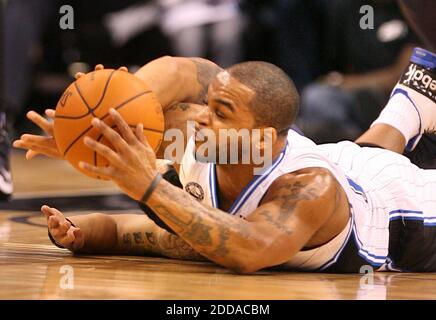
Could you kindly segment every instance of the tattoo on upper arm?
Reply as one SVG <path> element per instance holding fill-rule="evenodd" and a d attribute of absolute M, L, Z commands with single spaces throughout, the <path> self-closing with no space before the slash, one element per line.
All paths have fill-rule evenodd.
<path fill-rule="evenodd" d="M 214 78 L 222 69 L 219 67 L 210 63 L 200 60 L 202 59 L 191 58 L 190 60 L 196 65 L 197 71 L 197 80 L 202 87 L 202 91 L 198 98 L 202 103 L 207 95 L 208 87 L 211 82 Z"/>
<path fill-rule="evenodd" d="M 276 213 L 272 213 L 268 210 L 263 210 L 258 213 L 259 215 L 264 217 L 266 221 L 270 223 L 278 229 L 290 236 L 293 232 L 286 224 L 287 220 L 293 215 L 293 212 L 298 203 L 305 200 L 308 201 L 317 199 L 319 196 L 315 188 L 314 187 L 300 181 L 297 181 L 291 185 L 287 184 L 283 184 L 279 186 L 276 192 L 281 194 L 277 200 L 280 201 L 280 210 Z"/>
<path fill-rule="evenodd" d="M 294 233 L 293 232 L 290 228 L 285 225 L 281 223 L 279 223 L 279 219 L 275 219 L 269 210 L 261 210 L 263 211 L 259 212 L 259 215 L 264 217 L 266 221 L 270 223 L 278 229 L 288 235 L 292 235 Z"/>
<path fill-rule="evenodd" d="M 176 103 L 172 105 L 167 109 L 173 111 L 174 111 L 178 109 L 182 111 L 186 111 L 191 108 L 191 104 L 187 103 Z"/>

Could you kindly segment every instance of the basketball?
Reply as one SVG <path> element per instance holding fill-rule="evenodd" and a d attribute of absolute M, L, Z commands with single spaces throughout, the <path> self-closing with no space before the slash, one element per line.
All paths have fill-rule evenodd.
<path fill-rule="evenodd" d="M 86 74 L 71 84 L 65 91 L 59 100 L 56 107 L 56 115 L 54 121 L 54 135 L 58 149 L 65 159 L 78 170 L 93 178 L 101 178 L 79 168 L 79 162 L 83 161 L 96 166 L 108 166 L 107 160 L 85 145 L 83 141 L 86 135 L 112 148 L 102 135 L 92 126 L 91 122 L 94 117 L 98 118 L 116 130 L 116 127 L 108 112 L 112 108 L 116 109 L 133 130 L 137 124 L 142 123 L 144 127 L 144 134 L 152 148 L 157 151 L 161 143 L 164 129 L 164 119 L 161 106 L 153 92 L 139 79 L 128 72 L 110 69 L 104 69 Z"/>

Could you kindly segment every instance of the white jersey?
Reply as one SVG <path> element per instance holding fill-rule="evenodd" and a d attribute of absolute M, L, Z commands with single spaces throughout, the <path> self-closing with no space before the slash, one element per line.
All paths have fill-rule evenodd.
<path fill-rule="evenodd" d="M 317 145 L 307 138 L 300 135 L 291 129 L 288 134 L 286 147 L 267 170 L 261 175 L 255 176 L 250 183 L 246 186 L 227 213 L 245 218 L 255 210 L 269 187 L 279 176 L 305 168 L 314 167 L 326 168 L 333 174 L 345 191 L 350 205 L 350 219 L 344 230 L 327 244 L 311 250 L 301 251 L 283 266 L 291 269 L 348 272 L 359 272 L 359 268 L 364 264 L 369 264 L 381 270 L 389 270 L 393 269 L 389 253 L 389 232 L 390 220 L 400 219 L 421 219 L 426 226 L 436 225 L 436 170 L 423 170 L 410 163 L 408 159 L 398 154 L 383 149 L 361 147 L 351 142 L 346 141 L 334 144 Z M 218 207 L 217 185 L 215 165 L 210 163 L 199 163 L 194 158 L 195 146 L 194 140 L 190 139 L 181 165 L 180 180 L 186 190 L 206 205 Z"/>

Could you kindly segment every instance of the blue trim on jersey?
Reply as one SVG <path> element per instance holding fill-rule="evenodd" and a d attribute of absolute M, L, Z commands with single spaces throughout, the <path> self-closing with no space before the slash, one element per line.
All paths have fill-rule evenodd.
<path fill-rule="evenodd" d="M 410 61 L 419 65 L 425 68 L 436 69 L 436 55 L 431 52 L 421 48 L 417 47 L 413 49 L 413 52 Z"/>
<path fill-rule="evenodd" d="M 347 180 L 349 184 L 354 190 L 355 191 L 359 192 L 363 194 L 364 192 L 363 188 L 358 184 L 352 180 L 353 179 L 347 177 Z"/>
<path fill-rule="evenodd" d="M 401 216 L 397 216 L 389 219 L 390 221 L 403 220 L 409 220 L 422 221 L 425 219 L 422 217 L 407 217 Z"/>
<path fill-rule="evenodd" d="M 235 215 L 238 210 L 242 207 L 249 198 L 254 191 L 273 171 L 281 162 L 284 158 L 286 152 L 288 148 L 288 142 L 287 140 L 285 146 L 278 157 L 274 160 L 271 166 L 261 175 L 255 175 L 249 183 L 243 190 L 233 204 L 229 210 L 231 214 Z"/>
<path fill-rule="evenodd" d="M 210 165 L 209 168 L 209 183 L 211 195 L 211 198 L 213 207 L 218 208 L 219 208 L 219 200 L 217 196 L 216 187 L 216 169 L 215 165 Z"/>
<path fill-rule="evenodd" d="M 404 209 L 397 209 L 399 210 L 394 210 L 389 212 L 389 215 L 397 213 L 410 213 L 423 214 L 423 211 L 410 210 Z"/>
<path fill-rule="evenodd" d="M 252 179 L 244 188 L 235 201 L 232 205 L 228 212 L 234 215 L 249 198 L 259 184 L 265 180 L 277 166 L 281 163 L 288 148 L 288 143 L 287 141 L 284 148 L 280 154 L 273 162 L 271 166 L 261 175 L 255 175 Z M 214 207 L 219 208 L 218 199 L 216 189 L 217 184 L 216 165 L 211 163 L 209 170 L 209 181 L 211 193 L 212 201 Z"/>
<path fill-rule="evenodd" d="M 360 247 L 359 249 L 360 243 L 359 245 L 358 240 L 359 242 L 358 237 L 355 231 L 354 230 L 352 234 L 356 244 L 358 246 L 359 250 L 358 250 L 357 254 L 363 259 L 368 262 L 371 266 L 377 267 L 381 267 L 385 262 L 378 262 L 370 259 L 381 259 L 385 260 L 385 258 L 380 256 L 381 257 L 377 258 L 372 257 L 370 253 Z"/>
<path fill-rule="evenodd" d="M 393 92 L 390 98 L 391 98 L 397 94 L 401 94 L 403 95 L 411 102 L 417 113 L 419 118 L 419 127 L 418 134 L 411 138 L 407 143 L 406 148 L 405 146 L 406 151 L 412 151 L 413 146 L 417 138 L 418 139 L 419 138 L 421 134 L 422 124 L 421 116 L 418 110 L 418 109 L 412 99 L 409 97 L 408 92 L 403 89 L 399 88 L 396 88 Z"/>
<path fill-rule="evenodd" d="M 389 211 L 390 218 L 389 216 L 389 221 L 403 220 L 416 221 L 422 221 L 425 227 L 431 227 L 436 226 L 436 216 L 434 217 L 427 217 L 423 216 L 423 212 L 421 211 L 402 209 L 397 209 L 399 210 L 394 210 L 390 212 Z M 404 214 L 409 214 L 409 216 L 397 215 L 393 217 L 390 216 L 397 213 Z M 435 220 L 434 222 L 432 221 Z"/>
<path fill-rule="evenodd" d="M 357 229 L 355 223 L 353 223 L 352 227 L 353 231 L 353 237 L 358 248 L 358 255 L 362 257 L 365 261 L 369 262 L 371 265 L 379 267 L 385 263 L 386 261 L 386 257 L 388 256 L 378 256 L 374 254 L 370 253 L 370 252 L 363 248 L 362 242 L 360 240 L 358 236 Z M 354 214 L 352 205 L 350 203 L 350 209 L 352 212 L 352 214 Z M 374 259 L 379 260 L 383 260 L 383 262 L 377 262 L 370 259 Z M 356 222 L 354 220 L 353 218 L 353 222 Z"/>
<path fill-rule="evenodd" d="M 346 177 L 347 180 L 349 185 L 353 191 L 357 194 L 362 196 L 364 198 L 365 202 L 369 202 L 368 201 L 367 197 L 362 187 L 350 178 L 348 177 Z"/>

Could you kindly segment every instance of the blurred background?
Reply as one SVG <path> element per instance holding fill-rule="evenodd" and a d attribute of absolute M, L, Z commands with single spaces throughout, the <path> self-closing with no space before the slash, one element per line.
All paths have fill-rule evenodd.
<path fill-rule="evenodd" d="M 55 0 L 1 0 L 1 108 L 6 114 L 6 122 L 12 139 L 24 132 L 35 132 L 36 128 L 25 119 L 26 112 L 31 109 L 41 111 L 54 105 L 77 71 L 89 71 L 99 62 L 108 67 L 128 66 L 131 72 L 161 55 L 194 56 L 205 57 L 224 67 L 246 60 L 264 60 L 280 66 L 294 81 L 301 95 L 301 111 L 298 124 L 307 136 L 320 143 L 355 138 L 369 126 L 386 102 L 390 91 L 407 63 L 411 48 L 419 43 L 406 22 L 395 0 L 146 0 L 73 0 L 66 3 L 74 9 L 73 29 L 61 29 L 60 20 L 66 14 L 59 11 L 66 2 Z M 367 12 L 361 12 L 361 7 L 369 4 L 374 10 L 373 28 L 362 29 L 361 20 Z"/>

